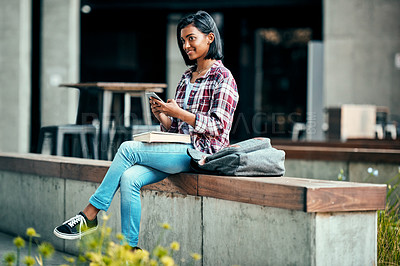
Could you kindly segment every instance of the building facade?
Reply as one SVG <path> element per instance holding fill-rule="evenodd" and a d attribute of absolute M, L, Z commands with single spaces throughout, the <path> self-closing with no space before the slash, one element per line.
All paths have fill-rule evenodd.
<path fill-rule="evenodd" d="M 389 107 L 391 115 L 390 119 L 400 121 L 400 108 L 397 102 L 400 98 L 400 66 L 396 65 L 396 58 L 400 52 L 400 2 L 391 0 L 353 0 L 349 1 L 315 0 L 224 1 L 220 0 L 189 3 L 177 0 L 171 1 L 154 0 L 150 1 L 126 0 L 113 1 L 97 0 L 0 0 L 1 24 L 0 66 L 0 110 L 3 115 L 1 125 L 0 151 L 27 152 L 36 150 L 38 132 L 41 126 L 75 123 L 79 95 L 75 89 L 58 87 L 60 83 L 100 81 L 149 82 L 164 82 L 169 85 L 164 98 L 172 98 L 176 85 L 186 67 L 177 48 L 176 37 L 176 25 L 184 14 L 202 9 L 212 14 L 217 23 L 224 41 L 224 63 L 232 72 L 238 84 L 240 100 L 232 132 L 232 140 L 239 140 L 254 136 L 265 136 L 273 138 L 289 138 L 294 122 L 304 122 L 311 117 L 310 110 L 321 116 L 326 108 L 347 104 L 371 104 Z M 320 60 L 311 67 L 310 60 L 314 43 L 321 45 Z M 320 82 L 310 90 L 310 83 L 314 77 L 309 73 L 318 73 Z M 316 91 L 319 98 L 312 101 L 309 96 Z M 314 126 L 321 129 L 323 123 L 319 121 Z M 310 102 L 320 102 L 310 109 Z"/>

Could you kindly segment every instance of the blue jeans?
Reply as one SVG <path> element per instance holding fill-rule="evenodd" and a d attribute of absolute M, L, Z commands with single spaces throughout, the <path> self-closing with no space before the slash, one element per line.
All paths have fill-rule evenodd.
<path fill-rule="evenodd" d="M 121 224 L 122 232 L 131 247 L 137 247 L 141 215 L 141 210 L 140 191 L 141 187 L 152 183 L 159 182 L 171 174 L 190 171 L 190 158 L 186 152 L 187 148 L 194 148 L 191 144 L 145 143 L 134 141 L 125 141 L 119 148 L 111 165 L 102 182 L 96 191 L 91 197 L 89 201 L 96 208 L 102 210 L 107 211 L 116 192 L 120 187 L 121 199 Z"/>

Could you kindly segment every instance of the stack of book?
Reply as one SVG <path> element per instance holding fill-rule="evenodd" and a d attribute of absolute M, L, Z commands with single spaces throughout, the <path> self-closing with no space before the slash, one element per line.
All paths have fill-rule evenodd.
<path fill-rule="evenodd" d="M 164 132 L 160 131 L 149 131 L 151 132 L 147 132 L 139 134 L 133 135 L 133 139 L 134 141 L 138 141 L 150 143 L 158 142 L 163 143 L 186 143 L 190 144 L 191 142 L 190 135 L 186 134 L 181 134 Z"/>

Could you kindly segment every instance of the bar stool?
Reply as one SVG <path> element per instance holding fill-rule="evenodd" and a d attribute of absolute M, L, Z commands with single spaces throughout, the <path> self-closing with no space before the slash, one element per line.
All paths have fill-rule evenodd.
<path fill-rule="evenodd" d="M 110 143 L 108 152 L 108 156 L 109 158 L 113 159 L 120 145 L 125 141 L 127 141 L 132 140 L 132 136 L 136 134 L 152 131 L 160 131 L 160 125 L 132 125 L 127 127 L 121 126 L 117 126 L 113 131 L 112 129 L 113 133 L 114 134 L 110 135 Z"/>
<path fill-rule="evenodd" d="M 394 140 L 397 138 L 397 129 L 396 122 L 394 122 L 386 124 L 384 130 L 386 135 L 390 135 L 390 138 Z"/>
<path fill-rule="evenodd" d="M 124 116 L 123 125 L 116 124 L 116 121 L 112 121 L 111 124 L 109 138 L 109 142 L 107 154 L 107 158 L 112 160 L 122 142 L 132 140 L 132 135 L 146 132 L 151 131 L 160 131 L 160 125 L 158 124 L 154 125 L 152 122 L 150 106 L 148 97 L 145 94 L 146 90 L 142 92 L 134 92 L 124 93 Z M 132 103 L 132 98 L 139 98 L 141 107 L 142 120 L 132 119 L 132 111 L 131 107 Z M 137 124 L 138 122 L 144 124 Z"/>
<path fill-rule="evenodd" d="M 294 123 L 292 131 L 292 141 L 298 141 L 301 132 L 306 131 L 307 127 L 306 128 L 306 123 L 303 123 L 297 122 L 295 123 Z"/>
<path fill-rule="evenodd" d="M 375 135 L 377 139 L 383 139 L 384 137 L 384 128 L 382 124 L 376 124 L 375 127 Z"/>
<path fill-rule="evenodd" d="M 89 150 L 88 145 L 86 139 L 89 136 L 91 140 L 91 144 L 92 154 L 94 159 L 98 159 L 98 129 L 93 125 L 82 125 L 68 124 L 70 125 L 46 126 L 41 128 L 40 130 L 38 148 L 38 153 L 42 153 L 43 145 L 46 135 L 50 135 L 51 141 L 51 155 L 63 156 L 64 154 L 63 150 L 65 137 L 67 135 L 77 135 L 79 136 L 82 155 L 85 158 L 89 158 Z"/>
<path fill-rule="evenodd" d="M 132 125 L 130 120 L 131 112 L 131 98 L 140 98 L 144 125 L 152 125 L 151 112 L 149 101 L 149 98 L 144 94 L 147 92 L 143 91 L 145 92 L 135 92 L 125 93 L 124 96 L 124 127 L 128 127 Z"/>

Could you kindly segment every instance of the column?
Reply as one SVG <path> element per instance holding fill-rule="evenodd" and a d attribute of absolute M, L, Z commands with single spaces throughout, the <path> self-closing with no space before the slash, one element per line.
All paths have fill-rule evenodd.
<path fill-rule="evenodd" d="M 80 29 L 80 0 L 42 0 L 42 30 L 41 34 L 42 42 L 42 55 L 41 60 L 42 64 L 41 75 L 41 116 L 42 126 L 49 125 L 55 125 L 71 123 L 75 123 L 78 105 L 78 100 L 79 94 L 77 90 L 70 88 L 60 88 L 59 83 L 74 83 L 79 81 Z"/>
<path fill-rule="evenodd" d="M 323 4 L 324 10 L 324 73 L 324 92 L 326 106 L 336 106 L 340 104 L 375 104 L 389 107 L 392 113 L 400 120 L 400 106 L 397 102 L 400 98 L 400 71 L 395 64 L 395 54 L 400 52 L 400 1 L 384 0 L 380 1 L 368 0 L 324 0 Z"/>
<path fill-rule="evenodd" d="M 30 119 L 31 97 L 31 0 L 0 0 L 0 113 L 1 117 L 0 122 L 0 151 L 9 152 L 28 152 L 30 143 Z"/>

